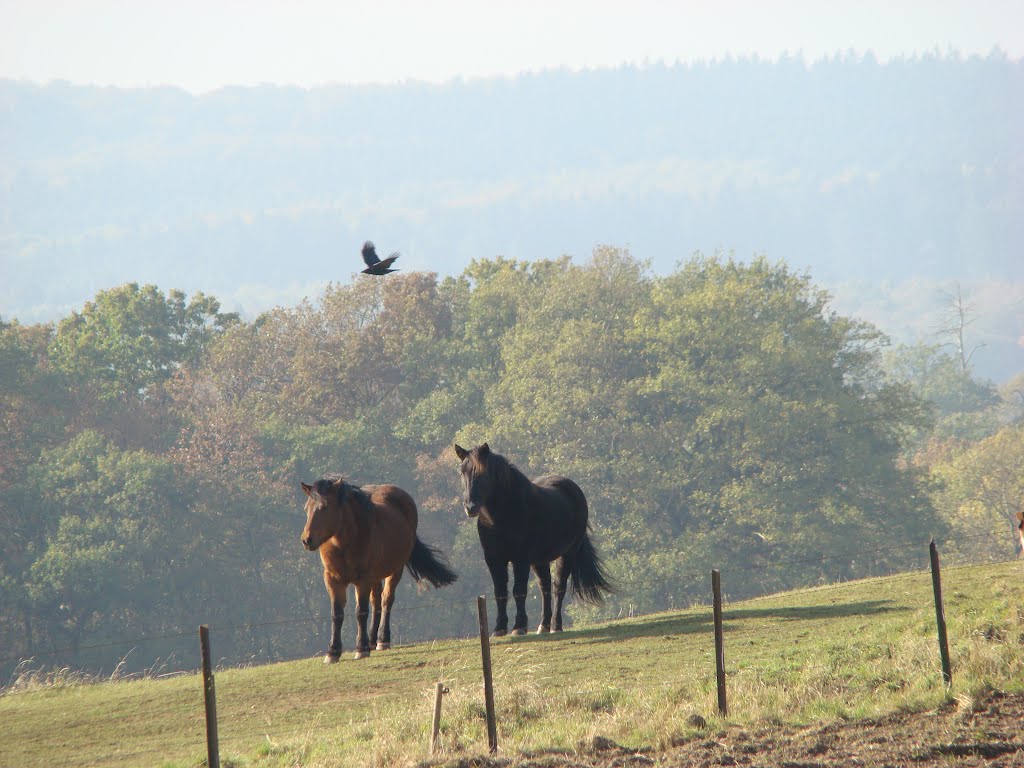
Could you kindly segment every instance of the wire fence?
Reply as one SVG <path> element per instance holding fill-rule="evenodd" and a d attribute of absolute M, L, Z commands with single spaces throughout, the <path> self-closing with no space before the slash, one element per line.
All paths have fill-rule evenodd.
<path fill-rule="evenodd" d="M 722 598 L 721 574 L 733 574 L 740 581 L 751 573 L 843 560 L 861 560 L 899 553 L 915 552 L 915 558 L 904 558 L 903 563 L 930 559 L 943 678 L 948 691 L 952 677 L 943 612 L 936 542 L 929 544 L 927 558 L 923 542 L 907 542 L 819 555 L 753 563 L 737 563 L 727 568 L 712 570 L 713 612 L 696 611 L 674 620 L 673 635 L 701 634 L 714 625 L 714 645 L 688 655 L 699 659 L 690 669 L 706 680 L 710 673 L 710 656 L 714 658 L 719 714 L 728 718 L 727 688 L 742 707 L 750 707 L 750 691 L 778 685 L 785 686 L 816 676 L 814 682 L 832 694 L 857 681 L 850 669 L 845 654 L 832 659 L 829 653 L 809 658 L 807 651 L 796 650 L 800 639 L 772 651 L 773 661 L 769 666 L 753 647 L 765 639 L 765 627 L 745 625 L 745 620 L 762 613 L 756 609 L 747 614 L 741 606 L 764 597 L 727 601 Z M 210 632 L 227 633 L 329 621 L 331 615 L 306 615 L 243 623 L 208 624 L 199 627 L 202 662 L 201 668 L 206 725 L 207 764 L 214 768 L 220 766 L 216 693 L 210 653 Z M 485 598 L 478 596 L 471 598 L 437 598 L 402 607 L 404 611 L 451 610 L 475 605 L 479 622 L 488 746 L 492 755 L 498 751 L 498 730 Z M 815 636 L 825 622 L 836 620 L 837 614 L 821 610 L 822 603 L 810 598 L 793 606 L 791 597 L 783 618 L 800 620 L 798 638 Z M 195 630 L 179 630 L 156 635 L 84 645 L 46 652 L 55 655 L 196 636 Z M 453 674 L 443 661 L 440 670 L 441 680 L 435 683 L 435 698 L 429 754 L 434 754 L 438 743 L 442 694 L 449 692 L 444 678 Z M 664 587 L 662 580 L 626 579 L 615 582 L 621 597 L 631 589 Z M 846 601 L 851 615 L 876 610 L 873 603 Z M 707 579 L 708 570 L 672 574 L 674 579 L 700 581 Z M 957 543 L 999 538 L 990 532 L 955 537 Z M 901 568 L 898 573 L 916 577 L 929 566 Z M 731 673 L 727 671 L 725 663 L 725 637 L 733 657 Z M 380 695 L 407 700 L 410 692 L 391 690 Z M 31 687 L 20 690 L 0 689 L 2 696 L 32 693 Z M 881 671 L 878 684 L 903 684 L 898 676 L 889 682 Z M 978 566 L 976 562 L 946 568 L 947 572 Z M 798 589 L 802 592 L 833 586 L 835 582 Z M 658 685 L 681 685 L 661 678 Z M 631 614 L 631 618 L 650 616 L 653 612 Z M 502 687 L 509 683 L 507 676 L 500 679 Z M 725 635 L 724 623 L 733 623 Z M 912 650 L 920 656 L 918 646 L 911 644 Z M 513 658 L 523 659 L 521 648 Z M 733 675 L 733 683 L 727 683 L 727 675 Z M 513 685 L 510 696 L 519 695 Z M 525 598 L 529 593 L 508 596 Z M 987 560 L 991 564 L 1012 562 Z"/>
<path fill-rule="evenodd" d="M 719 569 L 722 574 L 748 573 L 841 560 L 854 560 L 879 555 L 913 551 L 922 553 L 922 560 L 926 562 L 925 545 L 920 542 L 906 542 L 882 546 L 807 557 L 758 563 L 742 563 Z M 175 630 L 158 634 L 51 649 L 34 653 L 28 659 L 14 655 L 0 658 L 1 664 L 80 654 L 84 652 L 115 648 L 128 648 L 156 642 L 196 636 L 196 628 Z M 210 631 L 215 633 L 249 631 L 274 627 L 327 622 L 332 618 L 330 613 L 276 618 L 248 623 L 206 623 Z M 437 598 L 430 600 L 419 600 L 414 604 L 402 603 L 402 613 L 408 613 L 461 606 L 476 606 L 477 600 L 476 596 L 470 598 Z M 620 599 L 641 588 L 664 587 L 664 582 L 645 579 L 615 579 L 615 586 Z M 972 535 L 955 537 L 957 543 L 986 539 L 998 542 L 998 538 L 992 531 Z M 706 578 L 708 571 L 673 574 L 675 579 L 696 581 Z M 634 618 L 661 612 L 667 609 L 645 612 L 629 612 L 629 617 Z M 508 598 L 531 597 L 529 591 L 524 595 L 510 593 Z M 727 603 L 735 606 L 752 598 Z M 605 617 L 609 619 L 623 618 L 621 610 L 618 615 Z M 912 573 L 919 569 L 912 568 L 900 572 Z M 0 686 L 0 692 L 13 693 Z"/>

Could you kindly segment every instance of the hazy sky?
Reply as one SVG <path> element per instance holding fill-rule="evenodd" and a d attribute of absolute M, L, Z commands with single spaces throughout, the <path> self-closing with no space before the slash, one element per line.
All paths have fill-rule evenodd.
<path fill-rule="evenodd" d="M 125 86 L 176 85 L 198 93 L 229 84 L 287 83 L 308 86 L 333 82 L 385 82 L 406 79 L 441 81 L 457 77 L 476 77 L 555 67 L 599 67 L 631 62 L 707 59 L 756 53 L 772 59 L 787 51 L 814 60 L 837 51 L 872 51 L 879 59 L 952 48 L 967 54 L 986 54 L 998 45 L 1013 58 L 1024 57 L 1024 0 L 702 0 L 545 0 L 541 1 L 393 0 L 294 0 L 0 0 L 0 77 L 45 82 L 54 79 Z"/>

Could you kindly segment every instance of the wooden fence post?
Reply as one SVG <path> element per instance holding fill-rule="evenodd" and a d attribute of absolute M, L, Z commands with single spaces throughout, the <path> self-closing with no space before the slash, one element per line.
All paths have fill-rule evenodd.
<path fill-rule="evenodd" d="M 497 739 L 491 664 L 486 603 L 485 596 L 479 596 L 477 601 L 480 632 L 484 685 L 484 690 L 489 751 L 494 754 L 497 750 Z"/>
<path fill-rule="evenodd" d="M 937 546 L 933 538 L 929 545 L 929 550 L 933 590 L 942 673 L 945 686 L 950 687 L 952 679 L 947 634 L 942 595 L 940 567 Z"/>
<path fill-rule="evenodd" d="M 209 768 L 219 768 L 219 750 L 214 676 L 212 672 L 208 625 L 200 625 L 199 630 L 202 660 L 202 672 L 204 688 L 205 713 L 208 759 L 207 764 Z"/>
<path fill-rule="evenodd" d="M 720 714 L 724 716 L 728 714 L 725 672 L 724 649 L 724 639 L 722 617 L 721 583 L 719 570 L 714 568 L 711 572 L 712 579 L 713 599 L 714 631 L 716 655 L 716 669 L 718 710 Z"/>
<path fill-rule="evenodd" d="M 430 753 L 431 757 L 435 754 L 436 750 L 439 732 L 442 701 L 443 694 L 448 690 L 442 682 L 437 682 L 435 692 L 435 697 L 431 729 Z"/>

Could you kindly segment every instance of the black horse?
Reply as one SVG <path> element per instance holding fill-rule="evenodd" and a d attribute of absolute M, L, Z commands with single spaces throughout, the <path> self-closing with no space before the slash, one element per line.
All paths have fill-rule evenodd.
<path fill-rule="evenodd" d="M 504 457 L 495 453 L 485 443 L 468 451 L 455 444 L 455 452 L 460 460 L 464 491 L 464 504 L 467 515 L 476 518 L 485 561 L 493 580 L 497 612 L 493 636 L 504 636 L 508 630 L 508 564 L 513 568 L 513 594 L 516 604 L 516 615 L 512 630 L 513 635 L 525 634 L 527 626 L 525 602 L 531 566 L 540 582 L 543 601 L 543 617 L 537 633 L 562 630 L 562 605 L 570 575 L 574 594 L 588 603 L 600 603 L 613 589 L 588 536 L 588 506 L 585 496 L 576 483 L 565 477 L 550 474 L 532 481 Z M 552 582 L 550 565 L 553 561 L 555 565 L 555 603 L 552 611 Z"/>

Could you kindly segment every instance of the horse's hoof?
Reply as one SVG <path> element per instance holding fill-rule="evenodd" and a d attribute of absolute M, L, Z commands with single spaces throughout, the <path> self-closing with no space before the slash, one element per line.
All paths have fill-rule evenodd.
<path fill-rule="evenodd" d="M 369 650 L 357 650 L 354 654 L 353 658 L 356 660 L 367 658 L 371 655 Z"/>
<path fill-rule="evenodd" d="M 559 633 L 563 632 L 563 630 L 562 626 L 557 625 L 551 629 L 553 630 L 551 631 Z"/>
<path fill-rule="evenodd" d="M 323 663 L 326 664 L 333 664 L 339 662 L 339 655 L 330 653 L 329 653 L 324 656 Z"/>
<path fill-rule="evenodd" d="M 511 636 L 521 636 L 527 634 L 526 629 L 524 628 L 514 628 L 511 632 Z"/>
<path fill-rule="evenodd" d="M 551 631 L 550 627 L 546 627 L 543 624 L 539 626 L 537 630 L 537 634 L 545 634 L 550 632 Z"/>
<path fill-rule="evenodd" d="M 492 637 L 503 637 L 507 634 L 506 630 L 494 630 L 493 634 L 492 632 Z"/>
<path fill-rule="evenodd" d="M 387 650 L 391 649 L 391 644 L 388 642 L 378 642 L 376 645 L 376 650 L 380 651 Z"/>

